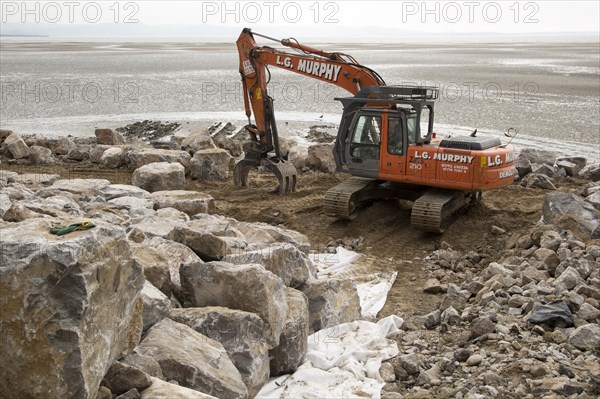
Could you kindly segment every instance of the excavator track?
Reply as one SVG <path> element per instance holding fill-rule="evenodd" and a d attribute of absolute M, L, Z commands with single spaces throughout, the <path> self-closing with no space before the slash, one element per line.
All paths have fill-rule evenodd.
<path fill-rule="evenodd" d="M 358 204 L 365 199 L 359 198 L 361 193 L 368 189 L 374 188 L 378 186 L 377 182 L 373 179 L 358 177 L 352 177 L 328 190 L 324 195 L 323 204 L 323 209 L 326 215 L 334 217 L 338 219 L 352 220 L 356 216 L 355 212 Z"/>
<path fill-rule="evenodd" d="M 471 193 L 451 190 L 435 189 L 430 189 L 423 195 L 414 202 L 411 214 L 411 224 L 416 227 L 423 230 L 435 233 L 443 233 L 453 219 L 452 216 L 460 209 L 468 204 L 472 195 Z"/>

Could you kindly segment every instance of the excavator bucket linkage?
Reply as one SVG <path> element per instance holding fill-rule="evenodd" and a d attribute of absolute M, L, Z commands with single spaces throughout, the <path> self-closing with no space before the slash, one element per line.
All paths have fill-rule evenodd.
<path fill-rule="evenodd" d="M 284 195 L 289 194 L 295 191 L 297 179 L 297 171 L 291 162 L 280 159 L 270 159 L 268 158 L 252 159 L 245 158 L 236 164 L 234 170 L 234 184 L 237 186 L 248 187 L 248 177 L 250 170 L 261 167 L 265 170 L 272 172 L 277 178 L 279 185 L 279 194 Z"/>

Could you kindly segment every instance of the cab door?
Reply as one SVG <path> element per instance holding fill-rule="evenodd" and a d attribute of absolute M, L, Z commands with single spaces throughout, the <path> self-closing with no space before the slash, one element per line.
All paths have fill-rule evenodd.
<path fill-rule="evenodd" d="M 347 137 L 346 142 L 346 158 L 348 161 L 349 170 L 352 175 L 373 178 L 377 178 L 379 174 L 380 156 L 381 136 L 383 129 L 383 120 L 381 112 L 373 111 L 362 111 L 357 113 L 350 128 L 350 133 Z"/>
<path fill-rule="evenodd" d="M 406 171 L 406 150 L 407 144 L 405 130 L 405 121 L 400 112 L 392 110 L 389 110 L 384 113 L 384 119 L 382 140 L 381 147 L 380 175 L 382 179 L 396 181 L 403 181 Z"/>

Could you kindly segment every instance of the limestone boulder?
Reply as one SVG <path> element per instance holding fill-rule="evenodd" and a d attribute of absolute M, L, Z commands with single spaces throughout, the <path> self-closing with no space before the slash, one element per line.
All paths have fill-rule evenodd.
<path fill-rule="evenodd" d="M 290 150 L 288 154 L 288 159 L 294 166 L 298 171 L 302 171 L 307 166 L 308 152 L 308 146 L 299 144 L 300 145 L 293 146 Z"/>
<path fill-rule="evenodd" d="M 269 351 L 270 367 L 270 372 L 271 376 L 275 376 L 293 373 L 304 361 L 308 347 L 309 319 L 308 300 L 306 296 L 301 292 L 292 288 L 286 288 L 286 301 L 288 305 L 288 311 L 281 336 L 279 345 Z"/>
<path fill-rule="evenodd" d="M 118 206 L 123 207 L 130 210 L 137 210 L 143 208 L 153 210 L 154 206 L 154 202 L 148 199 L 144 198 L 125 196 L 119 197 L 106 201 L 110 204 L 114 204 Z"/>
<path fill-rule="evenodd" d="M 67 155 L 70 151 L 76 145 L 71 138 L 67 137 L 63 137 L 57 141 L 55 145 L 51 148 L 52 152 L 57 155 Z"/>
<path fill-rule="evenodd" d="M 12 204 L 12 202 L 10 198 L 7 194 L 1 193 L 0 194 L 0 219 L 4 217 L 5 212 L 11 208 Z"/>
<path fill-rule="evenodd" d="M 182 225 L 184 226 L 178 225 L 173 228 L 167 237 L 169 239 L 187 246 L 195 252 L 202 260 L 207 261 L 221 260 L 227 253 L 227 245 L 226 241 L 210 232 L 203 229 L 196 228 L 192 225 Z"/>
<path fill-rule="evenodd" d="M 172 293 L 182 302 L 182 292 L 179 268 L 184 265 L 188 265 L 197 262 L 201 263 L 203 261 L 188 247 L 179 243 L 159 237 L 151 237 L 142 242 L 141 241 L 141 246 L 147 246 L 155 249 L 166 257 L 168 270 L 170 275 Z"/>
<path fill-rule="evenodd" d="M 10 154 L 14 159 L 18 159 L 27 158 L 29 155 L 29 148 L 23 139 L 16 133 L 12 133 L 4 141 L 3 145 Z"/>
<path fill-rule="evenodd" d="M 133 389 L 141 391 L 147 388 L 152 384 L 151 377 L 138 368 L 122 362 L 117 361 L 110 367 L 103 380 L 103 385 L 109 388 L 112 393 L 118 395 L 123 394 Z"/>
<path fill-rule="evenodd" d="M 141 330 L 135 328 L 140 293 L 144 279 L 142 271 L 132 260 L 124 231 L 117 227 L 100 223 L 93 229 L 73 232 L 61 238 L 47 232 L 52 225 L 66 224 L 67 220 L 47 220 L 33 219 L 1 228 L 2 246 L 0 258 L 0 305 L 2 309 L 0 324 L 4 340 L 0 363 L 11 366 L 0 368 L 0 392 L 10 392 L 11 397 L 91 398 L 96 394 L 103 376 L 114 361 L 129 352 L 138 341 Z"/>
<path fill-rule="evenodd" d="M 591 351 L 600 349 L 600 325 L 594 323 L 590 323 L 579 327 L 574 330 L 568 337 L 568 342 L 572 345 L 582 350 L 587 350 Z"/>
<path fill-rule="evenodd" d="M 153 200 L 155 205 L 155 209 L 168 208 L 168 207 L 176 209 L 186 213 L 191 216 L 200 213 L 213 213 L 215 209 L 215 199 L 210 195 L 195 191 L 177 190 L 173 190 L 171 191 L 158 191 L 151 194 L 149 198 Z"/>
<path fill-rule="evenodd" d="M 260 316 L 265 323 L 265 331 L 267 343 L 271 349 L 279 344 L 279 340 L 287 314 L 287 307 L 285 287 L 281 279 L 259 265 L 254 264 L 244 265 L 235 265 L 223 262 L 210 262 L 205 264 L 197 263 L 181 267 L 181 279 L 184 296 L 184 306 L 204 307 L 209 306 L 222 306 L 254 313 Z"/>
<path fill-rule="evenodd" d="M 110 147 L 103 152 L 98 162 L 103 166 L 107 168 L 115 169 L 120 167 L 124 165 L 126 152 L 123 147 Z"/>
<path fill-rule="evenodd" d="M 539 188 L 549 190 L 556 190 L 556 187 L 550 179 L 546 175 L 535 173 L 531 173 L 527 175 L 523 181 L 524 185 L 529 188 Z"/>
<path fill-rule="evenodd" d="M 42 146 L 34 145 L 29 150 L 29 159 L 32 164 L 36 165 L 53 164 L 56 162 L 56 158 L 53 156 L 52 151 L 48 148 Z"/>
<path fill-rule="evenodd" d="M 145 277 L 151 284 L 162 292 L 168 297 L 170 297 L 172 289 L 172 284 L 171 282 L 167 256 L 156 248 L 153 248 L 143 244 L 131 243 L 131 256 L 134 262 L 142 268 Z"/>
<path fill-rule="evenodd" d="M 132 229 L 135 228 L 149 238 L 154 237 L 159 237 L 166 238 L 174 228 L 189 221 L 190 220 L 188 215 L 182 212 L 172 208 L 165 208 L 163 209 L 159 209 L 154 216 L 147 217 L 131 226 Z"/>
<path fill-rule="evenodd" d="M 107 149 L 112 148 L 112 146 L 106 145 L 101 145 L 97 144 L 99 145 L 94 145 L 90 146 L 90 161 L 93 163 L 99 164 L 102 156 Z"/>
<path fill-rule="evenodd" d="M 189 152 L 191 155 L 198 151 L 205 150 L 216 149 L 216 145 L 210 135 L 206 132 L 195 132 L 182 140 L 181 145 L 182 150 Z"/>
<path fill-rule="evenodd" d="M 557 154 L 552 151 L 535 149 L 531 148 L 525 148 L 521 150 L 519 155 L 527 159 L 533 164 L 541 164 L 545 163 L 554 164 Z"/>
<path fill-rule="evenodd" d="M 281 243 L 290 244 L 296 247 L 304 253 L 308 253 L 310 247 L 310 243 L 307 237 L 303 234 L 296 231 L 274 226 L 264 223 L 251 223 L 234 221 L 233 227 L 243 235 L 248 243 L 249 249 L 257 249 L 264 248 L 270 245 Z"/>
<path fill-rule="evenodd" d="M 98 144 L 111 145 L 120 145 L 125 144 L 125 140 L 123 136 L 118 132 L 112 129 L 103 128 L 99 128 L 95 130 L 96 140 Z"/>
<path fill-rule="evenodd" d="M 234 159 L 227 150 L 217 148 L 196 151 L 191 161 L 191 178 L 203 181 L 224 180 L 229 177 L 229 171 L 233 164 Z"/>
<path fill-rule="evenodd" d="M 544 223 L 553 224 L 563 229 L 567 229 L 577 234 L 591 238 L 600 238 L 600 213 L 591 204 L 587 203 L 580 197 L 572 193 L 554 192 L 545 195 L 542 210 Z"/>
<path fill-rule="evenodd" d="M 168 316 L 172 306 L 169 298 L 157 288 L 148 281 L 146 279 L 141 293 L 141 297 L 143 301 L 143 328 L 145 331 L 161 320 Z"/>
<path fill-rule="evenodd" d="M 49 216 L 54 217 L 82 217 L 83 213 L 78 203 L 69 197 L 60 195 L 46 198 L 32 198 L 13 202 L 11 211 L 5 211 L 6 215 L 6 220 L 13 221 L 20 221 L 32 217 L 45 217 Z M 30 214 L 29 216 L 21 217 L 16 216 L 20 213 L 24 215 Z M 12 212 L 13 216 L 8 215 Z M 38 215 L 31 214 L 33 212 Z"/>
<path fill-rule="evenodd" d="M 33 185 L 50 186 L 55 182 L 60 179 L 60 175 L 56 174 L 36 173 L 26 173 L 22 174 L 17 174 L 9 177 L 8 182 L 14 183 L 18 183 L 26 185 Z"/>
<path fill-rule="evenodd" d="M 520 154 L 520 155 L 515 158 L 515 166 L 517 170 L 519 177 L 523 178 L 524 177 L 528 174 L 532 172 L 532 165 L 529 159 L 528 160 L 526 156 Z"/>
<path fill-rule="evenodd" d="M 593 206 L 596 210 L 600 210 L 600 191 L 597 191 L 595 192 L 587 197 L 586 197 L 585 201 Z"/>
<path fill-rule="evenodd" d="M 70 160 L 79 161 L 88 160 L 90 157 L 90 147 L 89 145 L 79 144 L 74 145 L 69 151 L 66 156 L 66 158 Z"/>
<path fill-rule="evenodd" d="M 164 379 L 160 366 L 152 357 L 132 352 L 126 356 L 120 359 L 120 362 L 134 367 L 142 371 L 152 377 L 155 377 L 160 379 Z"/>
<path fill-rule="evenodd" d="M 567 176 L 577 176 L 582 169 L 586 166 L 587 160 L 585 157 L 558 157 L 555 161 L 557 167 L 565 169 Z"/>
<path fill-rule="evenodd" d="M 128 151 L 125 157 L 125 162 L 131 170 L 134 170 L 149 164 L 158 163 L 179 163 L 186 171 L 189 170 L 191 155 L 185 151 L 171 150 L 148 148 L 143 149 L 135 148 Z"/>
<path fill-rule="evenodd" d="M 534 163 L 532 172 L 536 174 L 538 174 L 546 176 L 552 178 L 557 177 L 558 175 L 557 171 L 554 166 L 545 163 L 540 165 L 539 164 L 535 164 Z"/>
<path fill-rule="evenodd" d="M 198 332 L 221 343 L 241 375 L 242 379 L 248 390 L 249 397 L 254 397 L 269 378 L 269 354 L 266 340 L 263 320 L 257 314 L 221 307 L 206 307 L 202 308 L 193 308 L 173 309 L 170 314 L 170 318 L 175 321 L 186 325 Z"/>
<path fill-rule="evenodd" d="M 330 278 L 332 279 L 311 279 L 299 288 L 308 298 L 308 303 L 310 326 L 312 332 L 359 319 L 361 310 L 359 298 L 356 285 L 354 281 L 347 279 Z"/>
<path fill-rule="evenodd" d="M 231 137 L 225 136 L 217 136 L 212 138 L 217 147 L 228 151 L 232 156 L 237 157 L 243 155 L 243 149 L 241 141 Z"/>
<path fill-rule="evenodd" d="M 141 399 L 219 399 L 213 396 L 197 391 L 174 384 L 169 383 L 157 378 L 151 378 L 152 385 L 148 388 L 141 392 Z"/>
<path fill-rule="evenodd" d="M 595 182 L 600 181 L 600 166 L 599 162 L 594 164 L 589 164 L 584 167 L 579 173 L 579 176 L 582 178 L 593 181 Z"/>
<path fill-rule="evenodd" d="M 150 329 L 143 340 L 135 349 L 136 353 L 151 356 L 160 364 L 162 373 L 167 380 L 174 380 L 181 386 L 185 387 L 224 399 L 244 399 L 248 397 L 247 389 L 242 380 L 240 374 L 231 361 L 222 345 L 218 342 L 199 333 L 187 326 L 165 318 Z"/>
<path fill-rule="evenodd" d="M 180 163 L 158 162 L 147 164 L 138 168 L 133 172 L 132 181 L 132 185 L 139 187 L 151 192 L 170 190 L 180 190 L 184 188 L 185 180 L 185 169 Z"/>
<path fill-rule="evenodd" d="M 100 196 L 106 201 L 116 198 L 123 197 L 128 197 L 147 198 L 151 194 L 147 191 L 138 187 L 132 185 L 118 184 L 111 184 L 97 190 L 96 195 Z"/>
<path fill-rule="evenodd" d="M 290 244 L 274 244 L 262 249 L 254 250 L 245 250 L 235 251 L 222 259 L 223 261 L 235 264 L 240 264 L 257 263 L 263 265 L 265 268 L 281 278 L 286 286 L 296 288 L 305 283 L 308 279 L 310 275 L 309 266 L 310 261 L 304 253 L 294 246 Z"/>
<path fill-rule="evenodd" d="M 68 195 L 76 199 L 87 201 L 95 195 L 97 191 L 110 184 L 109 180 L 103 179 L 61 179 L 57 180 L 50 186 L 42 189 L 37 192 L 37 195 L 44 198 L 56 195 Z"/>
<path fill-rule="evenodd" d="M 325 144 L 313 144 L 308 147 L 307 153 L 306 166 L 311 169 L 327 173 L 334 173 L 338 170 L 333 155 L 333 144 L 323 143 Z"/>

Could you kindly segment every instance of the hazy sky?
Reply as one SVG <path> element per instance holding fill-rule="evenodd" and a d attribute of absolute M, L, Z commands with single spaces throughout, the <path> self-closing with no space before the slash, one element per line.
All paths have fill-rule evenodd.
<path fill-rule="evenodd" d="M 361 36 L 366 32 L 360 28 L 388 28 L 433 33 L 465 33 L 476 32 L 489 33 L 580 32 L 600 32 L 600 2 L 595 0 L 587 1 L 519 1 L 513 0 L 477 1 L 269 1 L 95 1 L 60 1 L 1 1 L 1 22 L 6 23 L 50 23 L 54 24 L 99 23 L 139 23 L 149 25 L 202 25 L 249 26 L 267 32 L 269 25 L 300 27 L 311 30 L 311 34 L 318 34 L 319 30 L 330 32 L 332 27 L 356 28 L 356 35 Z"/>

